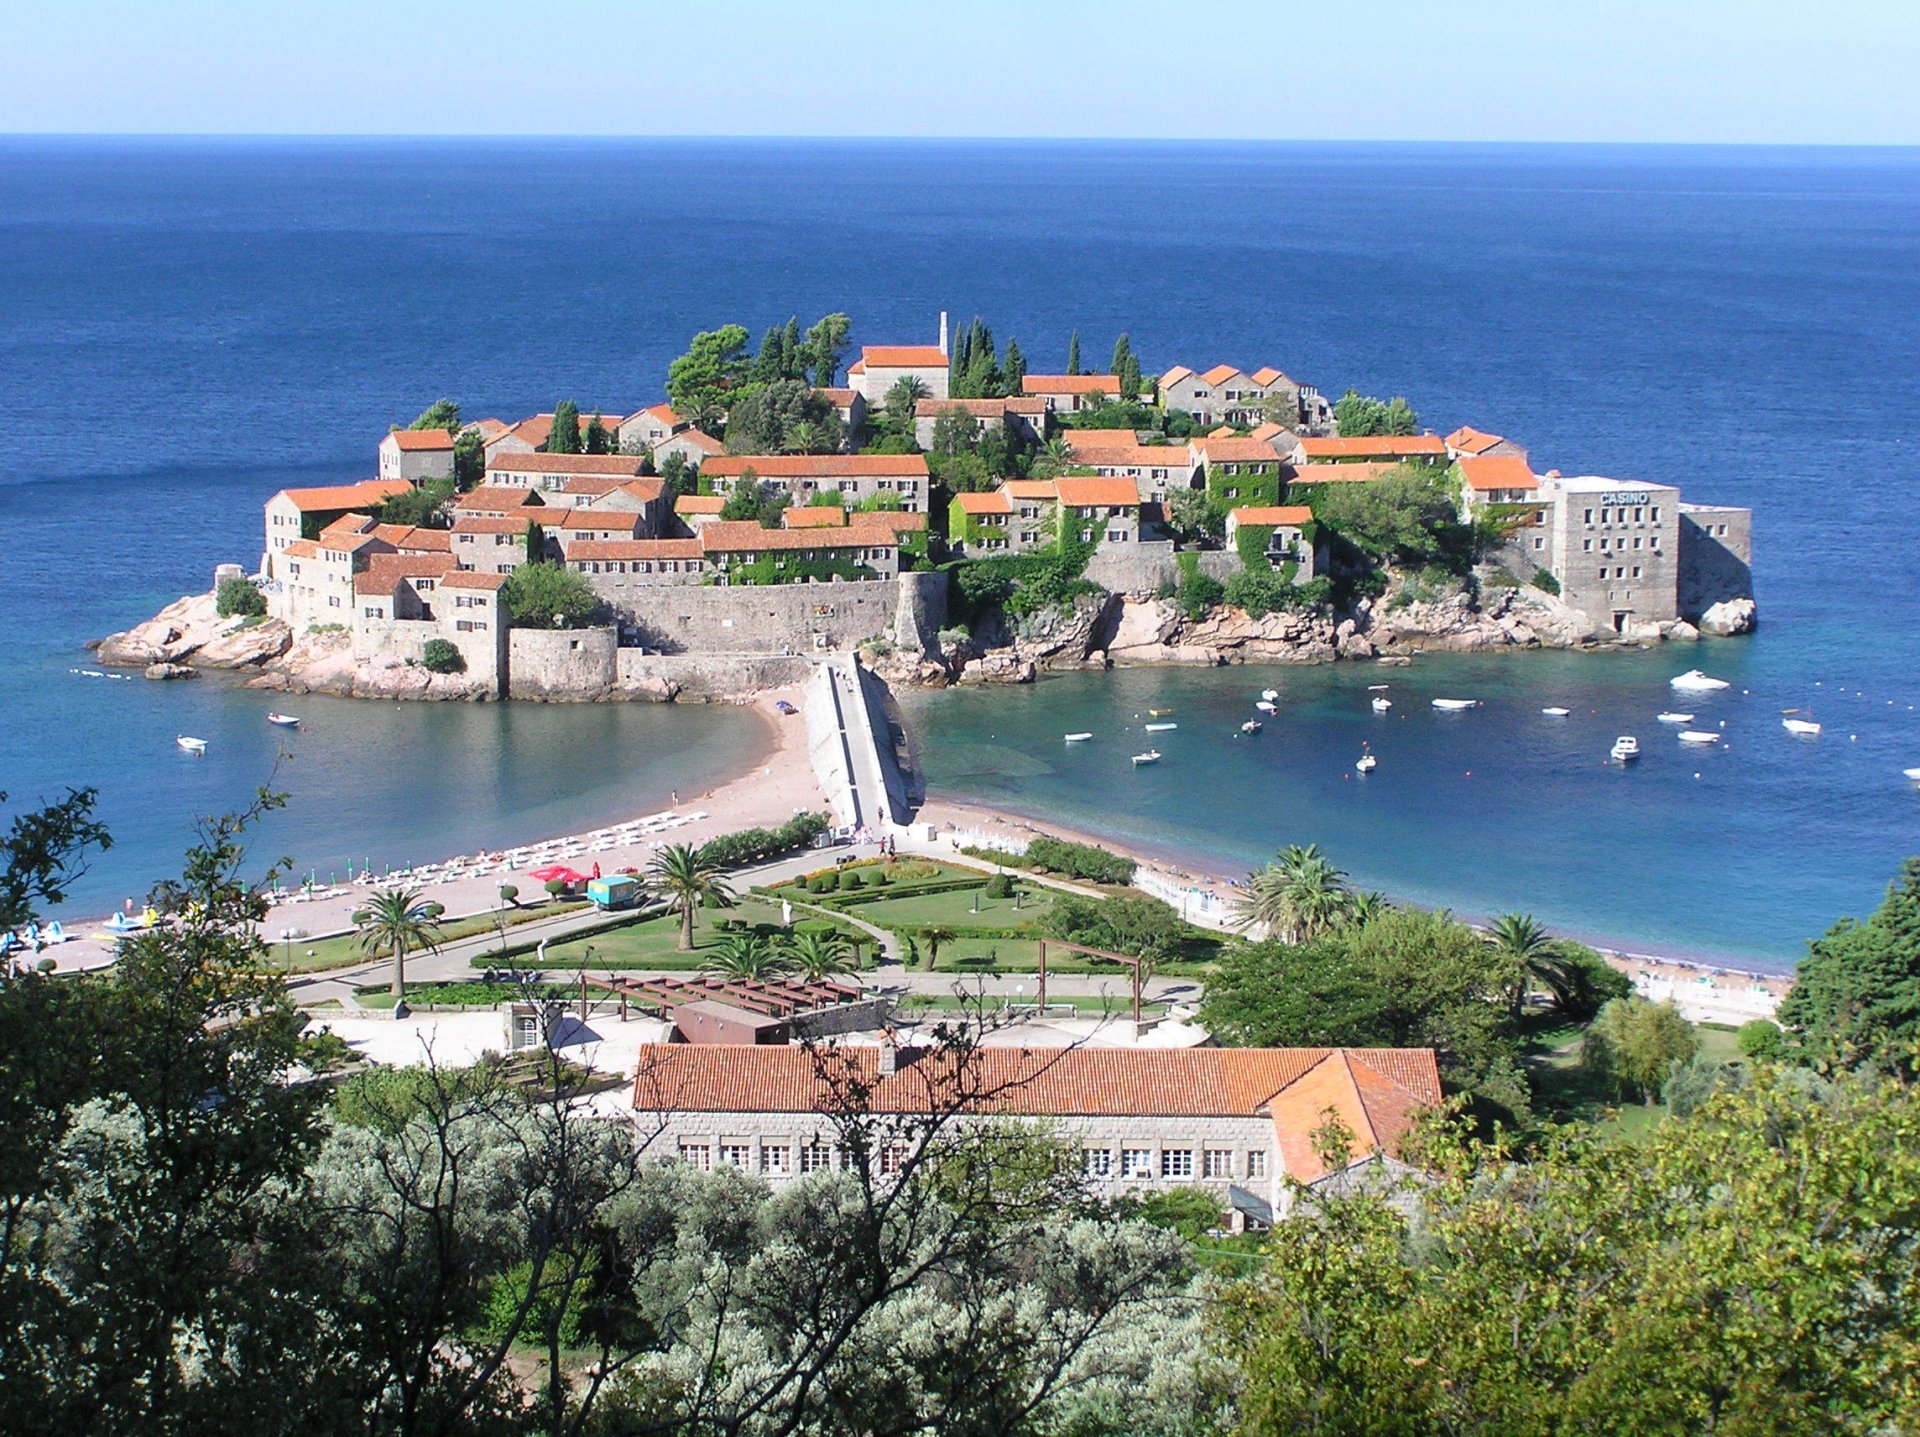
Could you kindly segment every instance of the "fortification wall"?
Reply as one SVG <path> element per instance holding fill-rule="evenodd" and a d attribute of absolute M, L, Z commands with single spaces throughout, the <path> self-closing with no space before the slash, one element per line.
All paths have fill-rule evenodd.
<path fill-rule="evenodd" d="M 598 593 L 611 606 L 627 644 L 667 654 L 798 654 L 848 649 L 865 639 L 894 633 L 902 600 L 900 584 L 892 579 L 770 586 L 689 585 L 644 587 L 612 582 L 626 576 L 588 575 Z"/>
<path fill-rule="evenodd" d="M 804 683 L 816 662 L 804 656 L 742 655 L 650 654 L 630 647 L 617 650 L 616 685 L 618 697 L 642 700 L 694 702 L 726 698 Z"/>
<path fill-rule="evenodd" d="M 1695 620 L 1711 606 L 1725 601 L 1753 597 L 1751 565 L 1751 510 L 1687 504 L 1680 510 L 1678 537 L 1677 610 L 1682 617 Z"/>
<path fill-rule="evenodd" d="M 618 634 L 612 627 L 596 627 L 577 630 L 512 629 L 509 645 L 508 697 L 518 699 L 587 699 L 605 696 L 617 681 Z"/>
<path fill-rule="evenodd" d="M 898 591 L 892 640 L 898 647 L 925 654 L 934 652 L 938 646 L 938 634 L 947 622 L 948 576 L 943 572 L 902 572 L 896 581 Z"/>

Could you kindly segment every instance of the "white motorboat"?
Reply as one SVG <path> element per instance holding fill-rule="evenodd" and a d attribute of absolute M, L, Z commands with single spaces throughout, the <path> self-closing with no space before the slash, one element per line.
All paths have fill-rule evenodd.
<path fill-rule="evenodd" d="M 1145 731 L 1154 732 L 1176 730 L 1179 725 L 1175 722 L 1162 722 L 1158 723 L 1149 723 L 1144 726 Z"/>
<path fill-rule="evenodd" d="M 1370 753 L 1362 755 L 1355 763 L 1356 770 L 1363 774 L 1371 772 L 1377 765 L 1377 759 Z"/>
<path fill-rule="evenodd" d="M 1822 730 L 1821 724 L 1814 721 L 1795 718 L 1782 718 L 1783 727 L 1790 733 L 1801 736 L 1817 736 Z"/>
<path fill-rule="evenodd" d="M 1070 743 L 1090 741 L 1094 735 L 1090 732 L 1079 732 L 1067 733 L 1064 737 L 1064 741 Z"/>
<path fill-rule="evenodd" d="M 1131 761 L 1134 766 L 1142 766 L 1157 763 L 1163 757 L 1158 750 L 1150 750 L 1144 753 L 1133 755 Z"/>
<path fill-rule="evenodd" d="M 1670 680 L 1670 686 L 1674 689 L 1691 692 L 1710 692 L 1722 690 L 1730 687 L 1729 682 L 1705 675 L 1702 671 L 1695 669 L 1682 674 Z"/>
<path fill-rule="evenodd" d="M 1719 742 L 1721 736 L 1718 732 L 1694 730 L 1685 730 L 1679 733 L 1678 737 L 1681 742 L 1692 745 L 1704 746 Z"/>
<path fill-rule="evenodd" d="M 1277 706 L 1273 703 L 1266 700 L 1262 700 L 1255 704 L 1256 709 L 1264 713 L 1271 714 L 1277 713 Z"/>
<path fill-rule="evenodd" d="M 1920 784 L 1920 767 L 1903 769 L 1904 776 L 1910 780 Z"/>
<path fill-rule="evenodd" d="M 1390 710 L 1393 706 L 1391 701 L 1383 696 L 1376 696 L 1371 701 L 1371 707 L 1375 712 L 1384 713 Z"/>
<path fill-rule="evenodd" d="M 1623 735 L 1617 737 L 1610 751 L 1611 758 L 1617 762 L 1625 763 L 1637 760 L 1640 755 L 1640 750 L 1636 736 Z"/>
<path fill-rule="evenodd" d="M 1390 684 L 1381 684 L 1367 685 L 1369 691 L 1384 691 L 1390 688 Z"/>
<path fill-rule="evenodd" d="M 298 728 L 302 721 L 300 717 L 276 712 L 270 712 L 267 717 L 269 723 L 278 726 L 292 728 Z"/>
<path fill-rule="evenodd" d="M 1261 733 L 1263 726 L 1260 720 L 1247 720 L 1240 725 L 1241 733 L 1249 735 Z"/>
<path fill-rule="evenodd" d="M 182 735 L 176 737 L 176 744 L 183 750 L 196 756 L 203 756 L 207 748 L 207 740 L 200 738 Z"/>
<path fill-rule="evenodd" d="M 1439 710 L 1452 712 L 1466 710 L 1477 706 L 1478 701 L 1473 700 L 1436 698 L 1431 701 L 1432 707 Z"/>
<path fill-rule="evenodd" d="M 1554 707 L 1545 707 L 1541 709 L 1542 714 L 1548 716 L 1561 717 L 1568 716 L 1570 710 L 1564 707 L 1552 706 Z"/>
<path fill-rule="evenodd" d="M 1695 716 L 1690 713 L 1681 713 L 1668 711 L 1659 713 L 1656 717 L 1658 722 L 1666 724 L 1684 724 L 1693 722 Z"/>
<path fill-rule="evenodd" d="M 1262 699 L 1268 702 L 1273 702 L 1277 700 L 1279 696 L 1279 691 L 1272 689 L 1264 689 L 1261 694 Z"/>

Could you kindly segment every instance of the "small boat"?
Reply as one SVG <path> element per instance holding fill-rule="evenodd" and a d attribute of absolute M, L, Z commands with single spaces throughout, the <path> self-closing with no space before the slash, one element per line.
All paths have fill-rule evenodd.
<path fill-rule="evenodd" d="M 1086 742 L 1092 739 L 1093 735 L 1090 731 L 1067 733 L 1064 737 L 1064 741 L 1070 743 Z"/>
<path fill-rule="evenodd" d="M 278 726 L 292 728 L 298 728 L 302 721 L 300 717 L 276 712 L 270 712 L 267 717 L 269 723 Z"/>
<path fill-rule="evenodd" d="M 1543 715 L 1557 717 L 1569 716 L 1570 710 L 1564 707 L 1553 706 L 1555 707 L 1544 707 L 1541 711 Z"/>
<path fill-rule="evenodd" d="M 1256 709 L 1264 713 L 1271 714 L 1277 713 L 1277 706 L 1270 701 L 1262 700 L 1255 704 Z"/>
<path fill-rule="evenodd" d="M 1150 750 L 1144 753 L 1133 755 L 1131 761 L 1134 766 L 1142 766 L 1157 763 L 1163 757 L 1158 750 Z"/>
<path fill-rule="evenodd" d="M 1263 700 L 1270 702 L 1276 701 L 1279 696 L 1279 691 L 1270 688 L 1262 691 L 1261 696 Z"/>
<path fill-rule="evenodd" d="M 1368 753 L 1362 755 L 1355 763 L 1356 770 L 1363 774 L 1371 772 L 1377 765 L 1377 760 L 1374 755 Z"/>
<path fill-rule="evenodd" d="M 1782 722 L 1785 729 L 1792 734 L 1803 736 L 1817 736 L 1821 731 L 1822 727 L 1820 723 L 1808 720 L 1795 718 L 1784 718 Z"/>
<path fill-rule="evenodd" d="M 176 737 L 176 744 L 183 750 L 196 756 L 202 756 L 206 752 L 207 743 L 206 739 L 181 735 Z"/>
<path fill-rule="evenodd" d="M 1670 680 L 1670 686 L 1679 690 L 1694 692 L 1708 692 L 1726 689 L 1730 686 L 1729 682 L 1705 675 L 1702 671 L 1696 669 L 1689 671 Z"/>
<path fill-rule="evenodd" d="M 1261 733 L 1263 726 L 1260 720 L 1247 720 L 1240 725 L 1240 732 L 1249 735 Z"/>
<path fill-rule="evenodd" d="M 1175 711 L 1170 708 L 1152 708 L 1148 710 L 1150 716 L 1157 717 L 1163 717 L 1171 714 Z"/>
<path fill-rule="evenodd" d="M 1366 686 L 1370 692 L 1377 691 L 1384 691 L 1390 688 L 1390 684 L 1375 684 Z"/>
<path fill-rule="evenodd" d="M 1461 699 L 1448 699 L 1436 698 L 1431 701 L 1432 707 L 1439 710 L 1452 712 L 1466 710 L 1477 706 L 1478 701 Z"/>
<path fill-rule="evenodd" d="M 1635 736 L 1623 735 L 1617 737 L 1610 751 L 1613 760 L 1624 764 L 1638 759 L 1641 751 Z"/>
<path fill-rule="evenodd" d="M 1695 730 L 1684 730 L 1678 736 L 1679 740 L 1684 743 L 1703 746 L 1717 743 L 1720 739 L 1721 735 L 1716 732 Z"/>
<path fill-rule="evenodd" d="M 1149 723 L 1144 726 L 1145 731 L 1154 732 L 1176 730 L 1179 725 L 1175 722 L 1164 722 L 1160 723 Z"/>
<path fill-rule="evenodd" d="M 1904 776 L 1910 780 L 1920 784 L 1920 767 L 1903 769 Z"/>
<path fill-rule="evenodd" d="M 1393 706 L 1391 701 L 1383 696 L 1376 696 L 1371 701 L 1371 707 L 1375 712 L 1384 713 L 1390 710 Z"/>
<path fill-rule="evenodd" d="M 1692 722 L 1695 716 L 1690 713 L 1669 712 L 1661 712 L 1656 716 L 1658 722 L 1668 724 L 1683 724 Z"/>

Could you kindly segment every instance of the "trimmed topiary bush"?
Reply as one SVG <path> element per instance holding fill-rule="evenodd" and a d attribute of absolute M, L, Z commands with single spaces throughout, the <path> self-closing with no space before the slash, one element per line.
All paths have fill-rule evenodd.
<path fill-rule="evenodd" d="M 842 875 L 840 886 L 843 891 L 853 891 L 861 889 L 864 885 L 864 880 L 858 871 L 849 871 Z"/>
<path fill-rule="evenodd" d="M 998 874 L 990 878 L 985 887 L 985 896 L 991 899 L 1007 899 L 1013 895 L 1013 882 L 1010 876 L 1005 874 Z"/>

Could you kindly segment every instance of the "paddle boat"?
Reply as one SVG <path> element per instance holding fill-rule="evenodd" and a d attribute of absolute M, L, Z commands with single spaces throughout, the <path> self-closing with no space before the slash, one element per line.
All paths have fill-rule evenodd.
<path fill-rule="evenodd" d="M 300 717 L 276 712 L 271 712 L 266 716 L 269 723 L 277 726 L 291 728 L 298 728 L 302 721 Z"/>
<path fill-rule="evenodd" d="M 1431 706 L 1438 710 L 1453 712 L 1466 710 L 1477 706 L 1479 701 L 1473 700 L 1436 698 L 1431 701 Z"/>
<path fill-rule="evenodd" d="M 1782 722 L 1783 726 L 1789 733 L 1799 736 L 1817 736 L 1822 730 L 1822 725 L 1814 721 L 1796 718 L 1783 718 Z"/>
<path fill-rule="evenodd" d="M 1391 701 L 1383 696 L 1376 695 L 1371 701 L 1372 710 L 1378 713 L 1388 712 L 1393 706 Z"/>
<path fill-rule="evenodd" d="M 1240 725 L 1240 733 L 1248 735 L 1259 734 L 1264 726 L 1260 720 L 1247 720 Z"/>
<path fill-rule="evenodd" d="M 1659 713 L 1656 717 L 1658 722 L 1665 724 L 1682 724 L 1691 723 L 1695 716 L 1691 713 L 1681 713 L 1668 711 Z"/>
<path fill-rule="evenodd" d="M 1163 722 L 1161 723 L 1150 723 L 1143 725 L 1146 732 L 1155 732 L 1176 730 L 1179 725 L 1175 722 Z"/>
<path fill-rule="evenodd" d="M 207 748 L 207 740 L 200 738 L 182 735 L 176 737 L 176 743 L 179 748 L 188 753 L 197 756 L 203 756 Z"/>
<path fill-rule="evenodd" d="M 1679 690 L 1693 692 L 1711 692 L 1725 689 L 1731 686 L 1728 681 L 1711 677 L 1696 669 L 1670 679 L 1670 687 Z"/>
<path fill-rule="evenodd" d="M 1546 716 L 1561 717 L 1567 716 L 1571 712 L 1568 708 L 1556 706 L 1542 708 L 1541 713 Z"/>
<path fill-rule="evenodd" d="M 1718 732 L 1694 730 L 1684 730 L 1677 736 L 1682 743 L 1700 746 L 1712 745 L 1720 740 L 1721 736 Z"/>
<path fill-rule="evenodd" d="M 1624 764 L 1637 760 L 1641 754 L 1636 736 L 1623 735 L 1617 737 L 1609 752 L 1614 761 Z"/>
<path fill-rule="evenodd" d="M 1150 750 L 1144 753 L 1133 755 L 1131 761 L 1134 766 L 1143 766 L 1159 762 L 1162 756 L 1158 750 Z"/>
<path fill-rule="evenodd" d="M 1260 700 L 1255 706 L 1257 710 L 1270 715 L 1277 713 L 1277 707 L 1273 702 L 1266 700 Z"/>
<path fill-rule="evenodd" d="M 1356 770 L 1363 774 L 1371 772 L 1377 765 L 1377 759 L 1370 753 L 1365 753 L 1355 763 Z"/>
<path fill-rule="evenodd" d="M 1277 700 L 1279 696 L 1279 691 L 1270 688 L 1262 690 L 1261 698 L 1268 702 L 1273 702 Z"/>
<path fill-rule="evenodd" d="M 1093 734 L 1089 731 L 1066 733 L 1063 740 L 1068 743 L 1077 743 L 1092 740 Z"/>

